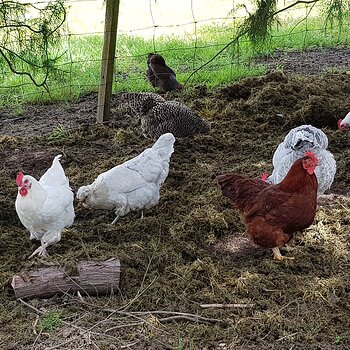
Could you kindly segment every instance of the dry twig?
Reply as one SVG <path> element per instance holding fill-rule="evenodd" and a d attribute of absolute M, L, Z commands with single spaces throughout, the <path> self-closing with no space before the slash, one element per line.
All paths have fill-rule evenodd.
<path fill-rule="evenodd" d="M 203 308 L 252 308 L 256 305 L 254 304 L 221 304 L 217 303 L 219 304 L 201 304 L 200 307 Z"/>

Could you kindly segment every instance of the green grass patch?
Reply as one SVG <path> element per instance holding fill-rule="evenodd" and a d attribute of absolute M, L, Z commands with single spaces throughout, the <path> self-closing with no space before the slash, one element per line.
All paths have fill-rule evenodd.
<path fill-rule="evenodd" d="M 52 310 L 45 314 L 41 320 L 38 325 L 38 328 L 40 332 L 49 332 L 54 330 L 58 328 L 62 323 L 62 311 Z"/>
<path fill-rule="evenodd" d="M 326 29 L 325 18 L 310 18 L 306 21 L 289 20 L 273 28 L 271 38 L 263 44 L 254 47 L 246 37 L 242 37 L 237 46 L 231 46 L 187 81 L 193 71 L 207 62 L 235 36 L 237 30 L 231 26 L 211 26 L 203 27 L 197 31 L 196 40 L 192 33 L 182 37 L 160 37 L 155 41 L 134 36 L 120 35 L 117 40 L 117 57 L 115 67 L 115 78 L 114 91 L 153 91 L 145 77 L 147 53 L 156 51 L 162 53 L 166 59 L 168 65 L 172 67 L 177 73 L 179 81 L 192 85 L 203 84 L 213 87 L 249 76 L 262 74 L 266 71 L 263 65 L 254 64 L 254 59 L 278 50 L 299 50 L 317 47 L 332 47 L 349 44 L 349 20 L 344 20 L 342 26 L 336 26 Z M 54 49 L 61 53 L 57 74 L 49 79 L 49 93 L 42 88 L 35 87 L 27 77 L 15 75 L 11 73 L 5 63 L 0 60 L 0 78 L 2 82 L 0 88 L 0 106 L 15 106 L 25 102 L 36 103 L 57 100 L 66 100 L 78 97 L 81 93 L 98 90 L 100 75 L 101 54 L 103 43 L 103 36 L 68 36 L 63 38 L 60 47 Z"/>

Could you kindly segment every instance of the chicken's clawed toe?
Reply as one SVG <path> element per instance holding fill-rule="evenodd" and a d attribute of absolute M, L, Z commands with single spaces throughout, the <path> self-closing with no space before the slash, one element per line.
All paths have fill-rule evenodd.
<path fill-rule="evenodd" d="M 36 255 L 41 256 L 47 256 L 48 254 L 45 246 L 41 246 L 35 250 L 29 257 L 28 259 L 30 259 Z"/>
<path fill-rule="evenodd" d="M 290 257 L 279 255 L 281 256 L 274 256 L 274 260 L 280 261 L 287 260 L 294 260 L 294 257 Z"/>

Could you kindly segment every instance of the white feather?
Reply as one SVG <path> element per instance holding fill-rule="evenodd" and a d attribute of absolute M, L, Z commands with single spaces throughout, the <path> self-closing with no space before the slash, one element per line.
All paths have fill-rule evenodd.
<path fill-rule="evenodd" d="M 273 156 L 273 166 L 274 168 L 272 174 L 268 177 L 267 182 L 275 184 L 279 183 L 284 179 L 292 164 L 298 159 L 302 158 L 307 150 L 315 153 L 319 161 L 315 171 L 318 181 L 318 196 L 322 194 L 331 187 L 336 173 L 336 162 L 331 152 L 327 151 L 328 143 L 328 139 L 323 131 L 310 125 L 302 125 L 291 130 L 286 136 L 284 140 L 277 148 Z"/>

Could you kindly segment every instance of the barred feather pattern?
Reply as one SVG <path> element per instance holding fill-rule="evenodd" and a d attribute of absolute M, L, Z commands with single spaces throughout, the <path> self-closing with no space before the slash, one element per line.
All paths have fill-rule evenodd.
<path fill-rule="evenodd" d="M 130 108 L 139 115 L 146 113 L 155 106 L 162 103 L 167 102 L 164 98 L 158 94 L 154 93 L 121 93 L 123 94 L 116 95 L 114 103 L 118 105 L 118 107 L 128 107 Z"/>
<path fill-rule="evenodd" d="M 145 137 L 156 139 L 162 134 L 170 132 L 176 137 L 186 137 L 201 133 L 208 133 L 210 130 L 210 123 L 202 119 L 198 116 L 189 108 L 181 103 L 174 101 L 168 101 L 154 106 L 148 113 L 141 115 L 141 128 Z"/>

